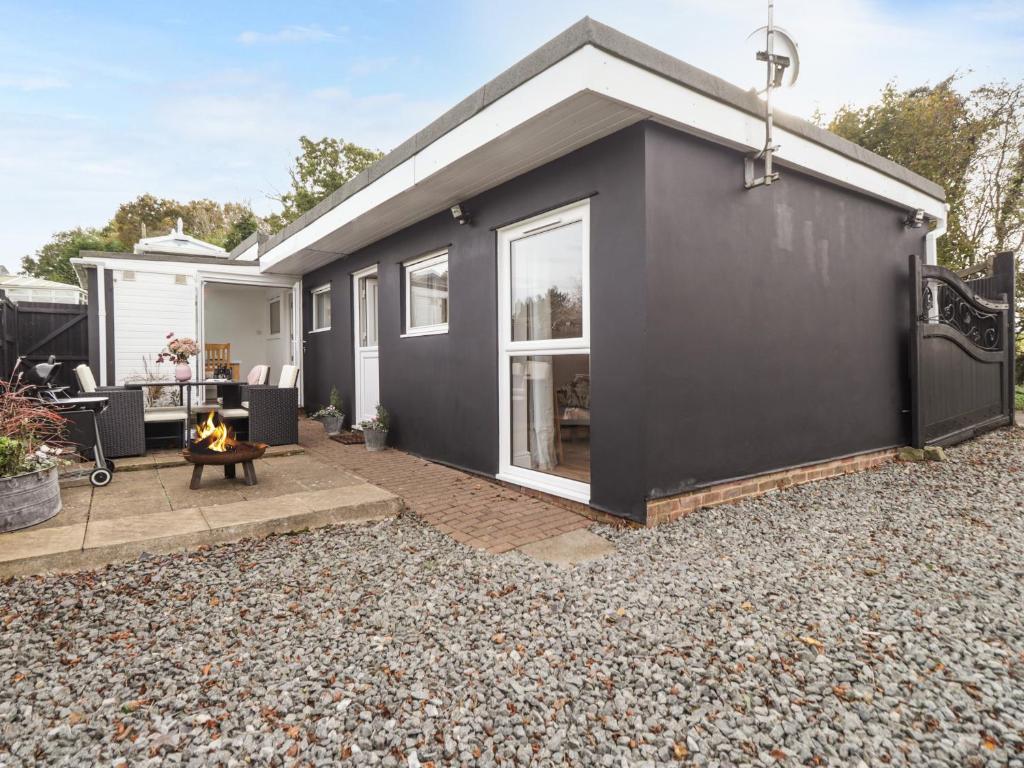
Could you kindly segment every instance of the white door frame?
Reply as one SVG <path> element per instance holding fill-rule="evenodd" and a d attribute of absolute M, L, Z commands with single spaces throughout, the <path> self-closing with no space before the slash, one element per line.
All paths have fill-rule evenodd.
<path fill-rule="evenodd" d="M 362 368 L 364 353 L 368 352 L 376 354 L 378 362 L 378 392 L 379 390 L 379 276 L 378 280 L 378 300 L 375 309 L 377 313 L 378 329 L 378 345 L 371 347 L 360 347 L 361 331 L 359 285 L 361 278 L 378 274 L 378 264 L 372 266 L 351 274 L 352 283 L 353 343 L 354 384 L 353 422 L 352 429 L 359 429 L 359 422 L 363 417 L 362 401 L 364 396 L 362 392 Z"/>
<path fill-rule="evenodd" d="M 513 465 L 511 459 L 511 381 L 510 370 L 512 358 L 526 354 L 547 355 L 590 354 L 590 230 L 589 203 L 588 199 L 547 212 L 499 229 L 497 234 L 498 338 L 498 370 L 499 466 L 498 479 L 587 504 L 590 499 L 590 484 L 539 471 L 526 469 Z M 511 263 L 511 243 L 518 239 L 571 224 L 582 221 L 582 247 L 583 253 L 582 276 L 583 329 L 581 338 L 512 342 L 510 269 Z"/>
<path fill-rule="evenodd" d="M 275 287 L 291 289 L 293 321 L 298 343 L 297 353 L 295 357 L 296 363 L 299 367 L 299 373 L 296 383 L 298 390 L 298 402 L 300 406 L 304 405 L 303 367 L 302 328 L 301 302 L 302 298 L 302 278 L 286 277 L 279 277 L 272 275 L 233 275 L 200 271 L 195 274 L 196 294 L 196 339 L 199 346 L 197 361 L 200 368 L 196 376 L 202 376 L 205 366 L 205 286 L 209 283 L 241 285 L 260 288 L 271 288 Z M 240 375 L 244 376 L 247 372 L 242 371 Z"/>

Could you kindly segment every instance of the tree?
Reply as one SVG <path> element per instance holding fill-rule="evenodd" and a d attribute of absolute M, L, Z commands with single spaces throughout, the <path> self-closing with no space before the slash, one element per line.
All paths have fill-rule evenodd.
<path fill-rule="evenodd" d="M 979 87 L 972 94 L 976 111 L 988 129 L 978 149 L 972 167 L 964 217 L 967 230 L 980 255 L 1011 250 L 1016 251 L 1024 247 L 1024 83 L 1011 86 L 1005 82 Z"/>
<path fill-rule="evenodd" d="M 994 253 L 1024 249 L 1024 83 L 1010 84 L 1003 82 L 981 86 L 964 96 L 955 90 L 953 76 L 933 87 L 925 86 L 901 92 L 892 84 L 885 86 L 880 103 L 861 109 L 843 107 L 828 126 L 832 131 L 897 162 L 945 187 L 949 206 L 947 234 L 938 240 L 938 263 L 958 271 L 976 264 Z M 1024 275 L 1024 259 L 1018 257 L 1017 268 L 1016 316 L 1024 335 Z"/>
<path fill-rule="evenodd" d="M 349 180 L 381 158 L 384 154 L 340 139 L 327 137 L 314 141 L 306 136 L 299 138 L 301 152 L 295 159 L 295 163 L 290 172 L 290 191 L 270 197 L 283 205 L 282 212 L 269 217 L 267 221 L 272 231 L 278 230 L 296 219 Z"/>
<path fill-rule="evenodd" d="M 72 284 L 77 284 L 77 278 L 69 259 L 78 257 L 80 250 L 117 251 L 125 250 L 120 242 L 107 230 L 99 230 L 92 228 L 76 228 L 55 233 L 50 241 L 39 249 L 34 256 L 25 256 L 22 260 L 22 271 L 30 276 Z"/>
<path fill-rule="evenodd" d="M 181 214 L 181 206 L 175 201 L 157 198 L 150 194 L 142 194 L 135 199 L 120 205 L 109 224 L 118 240 L 124 245 L 126 250 L 131 250 L 142 237 L 144 227 L 148 237 L 162 231 L 168 231 L 173 226 L 172 222 Z"/>
<path fill-rule="evenodd" d="M 959 269 L 973 262 L 977 248 L 965 226 L 965 203 L 968 193 L 971 167 L 988 127 L 987 122 L 972 110 L 971 100 L 954 90 L 955 79 L 951 77 L 934 86 L 924 86 L 900 92 L 893 83 L 886 85 L 879 103 L 860 109 L 847 106 L 840 109 L 827 126 L 830 130 L 935 182 L 944 188 L 950 209 L 946 234 L 938 243 L 940 263 Z"/>
<path fill-rule="evenodd" d="M 226 250 L 231 251 L 252 234 L 258 231 L 261 225 L 261 220 L 251 210 L 247 210 L 232 222 L 223 241 L 222 245 Z"/>
<path fill-rule="evenodd" d="M 260 220 L 247 204 L 237 203 L 221 204 L 209 199 L 202 199 L 183 202 L 171 199 L 162 199 L 149 194 L 144 194 L 119 206 L 109 226 L 126 249 L 131 249 L 142 237 L 143 225 L 148 237 L 164 234 L 174 229 L 177 218 L 181 217 L 186 233 L 217 245 L 224 245 L 236 226 L 244 228 L 250 225 L 242 222 L 254 221 L 259 226 Z"/>

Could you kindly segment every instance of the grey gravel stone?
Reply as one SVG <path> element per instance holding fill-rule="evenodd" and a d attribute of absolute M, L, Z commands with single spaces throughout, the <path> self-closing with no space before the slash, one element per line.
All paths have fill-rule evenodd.
<path fill-rule="evenodd" d="M 544 765 L 651 766 L 678 762 L 702 766 L 759 765 L 1021 765 L 1024 744 L 1024 431 L 1003 431 L 949 450 L 945 462 L 901 463 L 699 513 L 655 530 L 592 528 L 616 544 L 616 553 L 567 570 L 516 553 L 495 557 L 464 548 L 409 515 L 386 522 L 243 542 L 187 555 L 153 557 L 91 573 L 11 580 L 0 587 L 0 765 L 301 765 L 448 766 Z"/>

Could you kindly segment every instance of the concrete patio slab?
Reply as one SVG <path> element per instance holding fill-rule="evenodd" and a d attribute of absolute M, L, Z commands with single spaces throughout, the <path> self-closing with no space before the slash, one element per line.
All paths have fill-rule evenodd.
<path fill-rule="evenodd" d="M 249 537 L 260 537 L 274 534 L 346 523 L 365 522 L 393 517 L 401 512 L 404 503 L 397 496 L 366 483 L 322 492 L 290 494 L 276 498 L 273 507 L 256 500 L 201 509 L 210 527 L 213 540 L 223 543 Z M 314 498 L 321 493 L 329 494 L 331 498 Z"/>
<path fill-rule="evenodd" d="M 209 526 L 198 508 L 171 510 L 132 516 L 124 516 L 114 519 L 92 520 L 88 524 L 83 547 L 86 550 L 101 548 L 117 549 L 122 546 L 143 542 L 146 546 L 146 552 L 164 551 L 160 543 L 163 539 L 180 539 L 194 533 L 209 531 Z"/>
<path fill-rule="evenodd" d="M 608 540 L 586 529 L 580 529 L 521 546 L 518 551 L 534 559 L 564 567 L 568 567 L 583 562 L 599 559 L 616 551 L 615 546 Z"/>
<path fill-rule="evenodd" d="M 143 553 L 156 555 L 184 551 L 203 545 L 223 543 L 332 525 L 383 519 L 398 515 L 404 507 L 401 498 L 317 457 L 292 454 L 257 461 L 259 484 L 250 487 L 212 472 L 204 478 L 201 490 L 190 491 L 190 465 L 140 466 L 133 472 L 116 472 L 113 482 L 105 488 L 61 487 L 63 510 L 48 522 L 22 532 L 0 534 L 0 577 L 37 573 L 80 570 L 133 559 Z"/>
<path fill-rule="evenodd" d="M 86 524 L 78 524 L 47 529 L 30 528 L 3 534 L 3 546 L 0 550 L 0 562 L 3 562 L 81 549 L 85 536 Z"/>

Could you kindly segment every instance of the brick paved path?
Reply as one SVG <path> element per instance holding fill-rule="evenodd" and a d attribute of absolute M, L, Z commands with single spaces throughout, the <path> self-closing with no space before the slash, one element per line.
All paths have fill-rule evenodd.
<path fill-rule="evenodd" d="M 361 445 L 343 445 L 327 439 L 320 424 L 303 419 L 300 423 L 300 444 L 308 450 L 373 483 L 402 497 L 409 508 L 438 529 L 460 542 L 494 553 L 500 553 L 571 531 L 588 527 L 592 521 L 557 505 L 526 495 L 480 478 L 398 451 L 389 449 L 380 453 L 370 453 Z"/>

